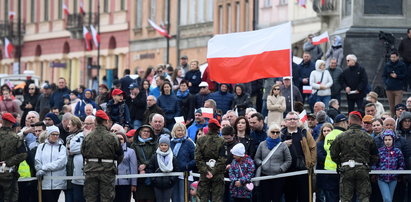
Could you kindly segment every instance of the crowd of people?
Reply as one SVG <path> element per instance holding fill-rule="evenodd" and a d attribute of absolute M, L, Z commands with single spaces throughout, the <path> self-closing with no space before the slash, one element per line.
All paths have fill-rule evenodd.
<path fill-rule="evenodd" d="M 368 177 L 368 169 L 387 170 L 408 169 L 411 157 L 411 97 L 402 104 L 402 90 L 406 89 L 406 72 L 397 52 L 393 52 L 383 74 L 390 105 L 390 109 L 386 111 L 378 99 L 380 95 L 370 90 L 365 70 L 359 64 L 355 55 L 346 55 L 347 67 L 343 68 L 341 38 L 335 37 L 332 50 L 326 53 L 327 61 L 320 60 L 323 54 L 320 47 L 311 44 L 310 37 L 307 43 L 301 64 L 293 64 L 293 77 L 260 79 L 249 83 L 237 84 L 216 83 L 210 80 L 207 70 L 202 74 L 197 61 L 188 62 L 188 57 L 182 56 L 178 68 L 162 65 L 138 70 L 138 79 L 131 78 L 129 69 L 124 70 L 124 77 L 113 82 L 111 90 L 106 83 L 99 85 L 97 90 L 81 86 L 73 91 L 68 88 L 65 78 L 59 78 L 57 84 L 45 83 L 38 87 L 29 79 L 23 89 L 18 91 L 6 84 L 1 86 L 0 109 L 2 116 L 2 127 L 0 131 L 0 201 L 38 201 L 37 181 L 17 181 L 18 176 L 22 179 L 36 176 L 42 183 L 40 192 L 44 202 L 57 201 L 63 190 L 66 202 L 75 201 L 130 201 L 132 196 L 137 201 L 184 201 L 184 194 L 190 192 L 190 201 L 310 201 L 309 174 L 259 181 L 252 185 L 251 178 L 258 176 L 267 176 L 296 171 L 318 169 L 338 171 L 340 175 L 317 175 L 313 188 L 317 201 L 351 201 L 353 196 L 362 201 L 402 201 L 411 199 L 411 186 L 407 185 L 407 177 L 390 174 Z M 200 178 L 189 178 L 190 190 L 185 190 L 184 176 L 115 179 L 114 175 L 178 172 L 200 172 Z M 344 115 L 340 111 L 341 91 L 346 93 L 349 114 Z M 86 176 L 86 179 L 61 180 L 51 178 L 60 176 Z M 352 170 L 360 174 L 351 176 Z M 306 111 L 303 103 L 309 103 Z M 224 177 L 231 181 L 224 183 Z"/>

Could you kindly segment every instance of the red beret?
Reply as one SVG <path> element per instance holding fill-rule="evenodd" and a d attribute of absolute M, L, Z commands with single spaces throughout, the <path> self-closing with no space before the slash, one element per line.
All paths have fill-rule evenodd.
<path fill-rule="evenodd" d="M 131 129 L 133 130 L 128 131 L 126 134 L 127 137 L 133 137 L 136 131 L 136 129 Z"/>
<path fill-rule="evenodd" d="M 114 89 L 111 94 L 113 95 L 111 96 L 121 95 L 125 93 L 121 90 L 119 89 L 118 89 Z"/>
<path fill-rule="evenodd" d="M 351 114 L 355 115 L 359 116 L 362 120 L 362 116 L 360 112 L 356 111 L 353 111 L 348 114 L 353 115 Z"/>
<path fill-rule="evenodd" d="M 10 113 L 5 113 L 2 115 L 2 119 L 5 120 L 6 120 L 14 124 L 16 123 L 16 120 L 14 116 Z"/>
<path fill-rule="evenodd" d="M 95 115 L 97 117 L 101 118 L 105 120 L 109 120 L 109 118 L 107 114 L 102 110 L 98 110 Z"/>
<path fill-rule="evenodd" d="M 220 123 L 216 120 L 216 119 L 212 118 L 209 120 L 209 124 L 213 123 L 214 124 L 218 126 L 219 127 L 221 127 Z"/>

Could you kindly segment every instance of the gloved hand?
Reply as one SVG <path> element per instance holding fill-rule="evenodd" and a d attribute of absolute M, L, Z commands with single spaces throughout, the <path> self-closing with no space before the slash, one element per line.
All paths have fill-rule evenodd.
<path fill-rule="evenodd" d="M 46 176 L 46 172 L 42 170 L 40 170 L 36 172 L 36 177 L 40 178 L 44 176 L 45 174 Z"/>

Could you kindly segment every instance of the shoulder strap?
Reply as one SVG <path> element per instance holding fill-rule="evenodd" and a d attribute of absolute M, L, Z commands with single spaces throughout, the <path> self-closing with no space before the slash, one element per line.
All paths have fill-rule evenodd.
<path fill-rule="evenodd" d="M 41 150 L 42 151 L 43 151 L 45 147 L 45 143 L 44 142 Z"/>
<path fill-rule="evenodd" d="M 276 147 L 273 148 L 270 152 L 264 159 L 261 165 L 262 167 L 266 162 L 267 164 L 267 162 L 271 157 L 273 154 L 277 149 L 280 145 L 281 144 L 283 143 L 281 142 L 277 144 Z"/>
<path fill-rule="evenodd" d="M 320 81 L 321 84 L 324 76 L 325 69 L 322 73 Z"/>

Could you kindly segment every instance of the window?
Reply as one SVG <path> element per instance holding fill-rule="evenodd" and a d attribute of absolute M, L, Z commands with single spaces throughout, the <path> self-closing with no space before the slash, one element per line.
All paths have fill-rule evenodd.
<path fill-rule="evenodd" d="M 163 20 L 167 26 L 168 23 L 168 16 L 169 2 L 171 0 L 164 0 L 164 18 Z"/>
<path fill-rule="evenodd" d="M 30 21 L 31 23 L 35 23 L 35 9 L 36 11 L 35 6 L 36 8 L 35 0 L 31 0 L 30 5 L 30 10 L 31 8 L 30 15 Z"/>
<path fill-rule="evenodd" d="M 156 21 L 156 7 L 157 3 L 156 1 L 158 0 L 151 0 L 150 7 L 150 14 L 149 16 L 151 20 Z"/>
<path fill-rule="evenodd" d="M 264 7 L 272 7 L 272 0 L 264 0 Z M 280 1 L 281 1 L 282 0 L 280 0 Z"/>
<path fill-rule="evenodd" d="M 249 3 L 250 2 L 246 1 L 245 6 L 245 31 L 247 31 L 251 30 L 250 23 L 251 25 L 250 20 L 250 10 Z"/>
<path fill-rule="evenodd" d="M 58 19 L 62 19 L 62 1 L 64 0 L 58 0 L 58 9 L 57 7 L 58 13 Z"/>
<path fill-rule="evenodd" d="M 233 28 L 232 30 L 232 9 L 231 4 L 227 4 L 227 19 L 228 17 L 227 22 L 227 33 L 228 33 L 232 32 Z"/>
<path fill-rule="evenodd" d="M 198 0 L 198 2 L 197 9 L 198 7 L 197 15 L 198 17 L 197 22 L 200 22 L 201 23 L 205 21 L 205 13 L 204 15 L 205 11 L 204 13 L 206 6 L 204 0 Z"/>
<path fill-rule="evenodd" d="M 120 8 L 121 10 L 125 10 L 125 0 L 121 0 Z"/>
<path fill-rule="evenodd" d="M 187 23 L 188 9 L 187 5 L 189 0 L 181 0 L 180 9 L 180 24 L 182 25 L 186 25 Z"/>
<path fill-rule="evenodd" d="M 240 32 L 241 31 L 240 28 L 240 2 L 237 2 L 236 5 L 236 17 L 235 22 L 236 20 L 235 30 L 236 32 Z"/>
<path fill-rule="evenodd" d="M 207 6 L 207 21 L 213 21 L 213 18 L 214 4 L 213 0 L 207 0 L 208 5 Z"/>
<path fill-rule="evenodd" d="M 48 21 L 49 19 L 49 0 L 44 0 L 44 21 Z"/>
<path fill-rule="evenodd" d="M 135 21 L 136 25 L 136 28 L 141 28 L 142 26 L 142 0 L 136 0 L 136 23 Z"/>
<path fill-rule="evenodd" d="M 220 31 L 218 31 L 220 34 L 223 33 L 223 20 L 224 22 L 223 17 L 223 6 L 220 5 L 218 8 L 218 20 L 219 22 L 218 27 L 219 25 L 218 30 Z"/>
<path fill-rule="evenodd" d="M 5 0 L 4 6 L 5 10 L 4 8 L 5 12 L 4 14 L 5 14 L 4 18 L 6 21 L 10 18 L 8 16 L 9 8 L 9 4 L 8 0 Z"/>
<path fill-rule="evenodd" d="M 107 13 L 109 12 L 109 1 L 108 0 L 104 0 L 103 9 L 104 12 Z"/>
<path fill-rule="evenodd" d="M 280 6 L 284 5 L 288 5 L 288 0 L 279 0 L 279 4 Z"/>
<path fill-rule="evenodd" d="M 73 3 L 73 13 L 76 14 L 77 12 L 79 7 L 78 6 L 78 0 L 74 0 Z"/>
<path fill-rule="evenodd" d="M 194 0 L 192 0 L 190 1 L 189 18 L 189 24 L 195 24 L 196 20 L 196 12 L 195 14 L 196 9 L 196 5 Z"/>

